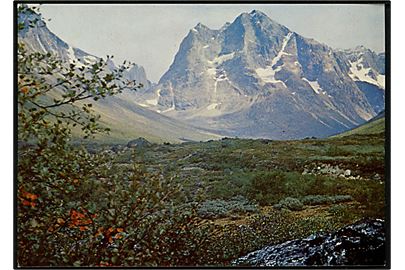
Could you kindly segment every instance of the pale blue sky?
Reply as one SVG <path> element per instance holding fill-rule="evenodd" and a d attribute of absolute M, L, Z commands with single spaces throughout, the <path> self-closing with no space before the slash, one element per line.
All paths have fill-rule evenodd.
<path fill-rule="evenodd" d="M 290 29 L 306 37 L 313 38 L 334 48 L 351 48 L 359 45 L 363 45 L 377 52 L 384 51 L 384 5 L 322 5 L 306 4 L 298 5 L 254 4 L 176 5 L 139 4 L 129 5 L 89 5 L 45 4 L 40 7 L 44 18 L 51 18 L 48 27 L 62 39 L 72 45 L 97 56 L 114 55 L 116 62 L 121 62 L 125 59 L 141 65 L 145 68 L 149 79 L 156 82 L 170 66 L 181 42 L 191 28 L 200 22 L 213 29 L 218 29 L 227 21 L 232 22 L 241 12 L 249 12 L 254 9 L 260 10 L 276 21 L 286 26 Z"/>

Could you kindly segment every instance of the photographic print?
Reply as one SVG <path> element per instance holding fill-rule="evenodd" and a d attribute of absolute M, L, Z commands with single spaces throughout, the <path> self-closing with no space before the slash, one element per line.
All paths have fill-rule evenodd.
<path fill-rule="evenodd" d="M 132 267 L 254 267 L 390 268 L 390 263 L 390 74 L 390 2 L 328 2 L 320 3 L 256 2 L 164 3 L 142 2 L 39 2 L 14 1 L 15 51 L 15 177 L 14 181 L 15 233 L 15 268 L 53 267 Z"/>

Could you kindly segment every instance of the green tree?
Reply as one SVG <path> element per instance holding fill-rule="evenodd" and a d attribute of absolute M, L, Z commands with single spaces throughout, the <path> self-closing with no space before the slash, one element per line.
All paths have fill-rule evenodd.
<path fill-rule="evenodd" d="M 99 118 L 92 109 L 92 102 L 118 94 L 125 90 L 133 90 L 142 86 L 132 81 L 126 81 L 123 75 L 131 64 L 125 64 L 113 70 L 107 68 L 107 60 L 99 59 L 91 65 L 63 62 L 57 55 L 32 51 L 19 41 L 17 53 L 17 105 L 18 127 L 17 186 L 17 259 L 19 266 L 47 266 L 172 265 L 191 265 L 199 256 L 197 249 L 203 243 L 206 230 L 201 220 L 196 220 L 193 208 L 179 210 L 173 206 L 172 198 L 178 193 L 178 187 L 173 185 L 170 180 L 162 179 L 159 174 L 153 175 L 140 171 L 135 164 L 132 170 L 121 170 L 113 161 L 113 157 L 106 153 L 90 154 L 83 148 L 73 146 L 70 142 L 72 138 L 72 130 L 80 128 L 85 139 L 91 137 L 98 132 L 108 132 L 108 128 L 99 124 Z M 43 25 L 36 10 L 21 4 L 18 8 L 19 16 L 35 15 L 33 20 L 18 22 L 18 31 L 29 31 Z"/>

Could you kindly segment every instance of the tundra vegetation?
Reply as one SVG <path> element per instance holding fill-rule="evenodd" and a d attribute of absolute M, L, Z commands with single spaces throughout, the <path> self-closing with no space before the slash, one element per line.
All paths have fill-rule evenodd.
<path fill-rule="evenodd" d="M 125 64 L 113 71 L 105 71 L 106 60 L 100 59 L 92 65 L 84 66 L 74 63 L 65 63 L 49 54 L 29 51 L 23 44 L 18 44 L 17 67 L 17 94 L 18 140 L 16 190 L 17 208 L 17 266 L 192 266 L 201 265 L 220 266 L 229 265 L 230 261 L 266 245 L 306 236 L 319 231 L 332 231 L 364 218 L 384 218 L 385 206 L 384 131 L 323 139 L 309 139 L 290 141 L 277 141 L 253 139 L 224 138 L 217 141 L 155 144 L 151 143 L 142 147 L 108 144 L 93 139 L 94 134 L 108 132 L 108 128 L 99 124 L 99 117 L 92 110 L 92 102 L 127 91 L 135 90 L 140 85 L 122 80 L 122 72 L 129 67 Z M 20 6 L 18 12 L 33 12 L 31 8 Z M 82 139 L 72 135 L 73 130 L 82 132 Z M 27 25 L 18 25 L 20 32 Z"/>

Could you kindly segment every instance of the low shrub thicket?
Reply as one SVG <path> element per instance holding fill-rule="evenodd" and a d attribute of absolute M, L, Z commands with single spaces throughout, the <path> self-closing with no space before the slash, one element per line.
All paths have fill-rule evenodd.
<path fill-rule="evenodd" d="M 258 208 L 242 196 L 237 196 L 227 201 L 218 199 L 203 202 L 199 207 L 197 211 L 198 215 L 203 218 L 213 219 L 218 218 L 226 217 L 232 214 L 247 213 L 253 213 L 258 212 Z"/>
<path fill-rule="evenodd" d="M 336 195 L 332 196 L 318 195 L 307 195 L 301 199 L 301 202 L 306 205 L 313 205 L 332 204 L 346 202 L 352 201 L 353 197 L 349 195 Z"/>
<path fill-rule="evenodd" d="M 285 197 L 287 198 L 282 199 L 278 204 L 274 205 L 274 208 L 279 209 L 285 208 L 290 210 L 297 211 L 302 210 L 304 207 L 303 203 L 299 200 L 300 199 L 289 197 Z"/>

